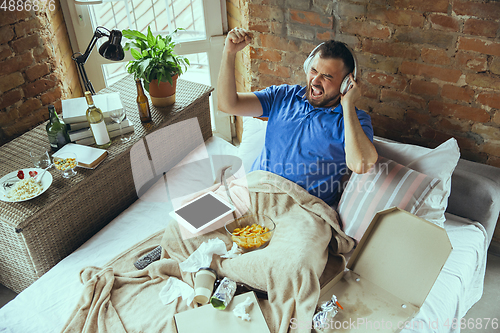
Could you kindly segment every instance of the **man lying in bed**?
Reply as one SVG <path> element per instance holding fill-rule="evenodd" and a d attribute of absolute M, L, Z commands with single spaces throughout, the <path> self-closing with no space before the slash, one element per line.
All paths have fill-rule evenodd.
<path fill-rule="evenodd" d="M 253 213 L 268 216 L 277 224 L 271 241 L 265 248 L 228 259 L 214 255 L 210 265 L 219 275 L 267 292 L 269 301 L 259 301 L 271 332 L 285 333 L 289 331 L 309 332 L 319 297 L 322 277 L 334 276 L 345 268 L 345 259 L 339 254 L 351 252 L 355 241 L 341 230 L 337 214 L 328 204 L 337 192 L 336 181 L 346 166 L 358 173 L 366 171 L 378 156 L 371 142 L 373 133 L 369 117 L 362 111 L 356 111 L 354 104 L 360 94 L 357 83 L 345 95 L 340 92 L 341 81 L 353 68 L 352 55 L 345 45 L 334 42 L 326 42 L 314 53 L 307 74 L 308 87 L 290 86 L 271 87 L 256 93 L 236 93 L 234 70 L 235 54 L 250 42 L 247 31 L 236 29 L 229 33 L 225 48 L 219 80 L 219 101 L 221 110 L 245 116 L 268 116 L 269 120 L 265 147 L 254 165 L 255 170 L 244 177 L 232 180 L 228 186 L 236 207 L 251 208 Z M 156 237 L 149 248 L 133 248 L 132 258 L 137 259 L 137 253 L 145 254 L 160 243 L 163 257 L 141 270 L 135 270 L 127 256 L 120 256 L 106 268 L 88 267 L 82 271 L 81 277 L 85 284 L 85 290 L 76 309 L 68 321 L 66 331 L 96 330 L 97 326 L 123 332 L 175 332 L 174 314 L 192 309 L 191 304 L 178 297 L 166 305 L 162 305 L 158 296 L 172 276 L 193 287 L 195 274 L 181 269 L 181 264 L 205 242 L 218 238 L 224 242 L 229 250 L 233 241 L 223 227 L 187 239 L 177 223 L 168 223 L 160 240 Z M 226 198 L 225 187 L 215 183 L 209 191 Z"/>
<path fill-rule="evenodd" d="M 251 34 L 244 29 L 236 28 L 230 31 L 226 40 L 218 82 L 218 106 L 221 111 L 239 116 L 268 117 L 268 123 L 264 149 L 253 164 L 251 171 L 263 170 L 275 173 L 298 184 L 330 205 L 338 198 L 340 180 L 348 168 L 357 173 L 366 173 L 378 157 L 377 153 L 372 143 L 373 137 L 373 130 L 370 117 L 363 111 L 355 109 L 355 103 L 361 94 L 360 90 L 353 76 L 355 61 L 351 51 L 342 43 L 333 40 L 323 43 L 313 51 L 306 62 L 307 86 L 291 85 L 272 86 L 254 93 L 236 92 L 235 73 L 234 69 L 236 53 L 246 47 L 251 42 Z M 347 75 L 351 81 L 352 88 L 346 93 L 340 91 L 342 82 Z"/>

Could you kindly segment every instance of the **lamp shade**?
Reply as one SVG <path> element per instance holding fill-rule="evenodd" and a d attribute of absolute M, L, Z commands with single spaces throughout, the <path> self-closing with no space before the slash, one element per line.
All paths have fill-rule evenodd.
<path fill-rule="evenodd" d="M 122 33 L 118 30 L 111 30 L 108 41 L 102 44 L 99 50 L 100 55 L 107 59 L 115 61 L 119 61 L 124 59 L 124 51 L 121 45 Z"/>

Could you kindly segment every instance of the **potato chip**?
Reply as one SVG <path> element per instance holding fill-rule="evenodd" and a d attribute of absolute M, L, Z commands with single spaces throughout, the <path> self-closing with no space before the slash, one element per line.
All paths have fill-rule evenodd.
<path fill-rule="evenodd" d="M 265 234 L 269 232 L 269 230 L 267 227 L 263 227 L 257 224 L 253 224 L 242 228 L 235 228 L 232 233 L 232 240 L 239 246 L 243 248 L 247 249 L 255 247 L 259 247 L 263 245 L 270 240 L 272 234 Z"/>

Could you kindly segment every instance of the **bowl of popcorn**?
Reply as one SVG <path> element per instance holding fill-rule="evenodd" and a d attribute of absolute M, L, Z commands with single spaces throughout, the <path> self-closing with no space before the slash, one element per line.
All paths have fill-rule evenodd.
<path fill-rule="evenodd" d="M 67 152 L 69 153 L 61 153 L 56 156 L 54 154 L 53 159 L 54 165 L 57 170 L 59 170 L 64 178 L 69 178 L 74 176 L 78 173 L 74 170 L 78 164 L 76 154 Z"/>
<path fill-rule="evenodd" d="M 269 243 L 273 235 L 276 226 L 273 220 L 269 217 L 265 215 L 255 214 L 247 214 L 235 220 L 228 221 L 225 225 L 225 229 L 231 237 L 233 242 L 237 244 L 240 249 L 244 252 L 248 252 L 266 247 Z"/>

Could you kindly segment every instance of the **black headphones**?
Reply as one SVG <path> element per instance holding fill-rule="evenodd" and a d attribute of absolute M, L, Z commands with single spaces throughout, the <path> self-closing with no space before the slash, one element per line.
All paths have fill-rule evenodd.
<path fill-rule="evenodd" d="M 303 67 L 306 74 L 307 74 L 310 68 L 313 59 L 316 54 L 319 47 L 325 43 L 321 43 L 312 51 L 304 62 Z M 340 87 L 340 91 L 342 95 L 345 95 L 349 90 L 352 86 L 352 83 L 349 76 L 350 73 L 348 73 L 343 80 Z M 357 77 L 357 60 L 355 55 L 351 48 L 344 43 L 343 43 L 352 55 L 354 62 L 354 67 L 353 71 L 354 81 L 356 81 Z"/>

